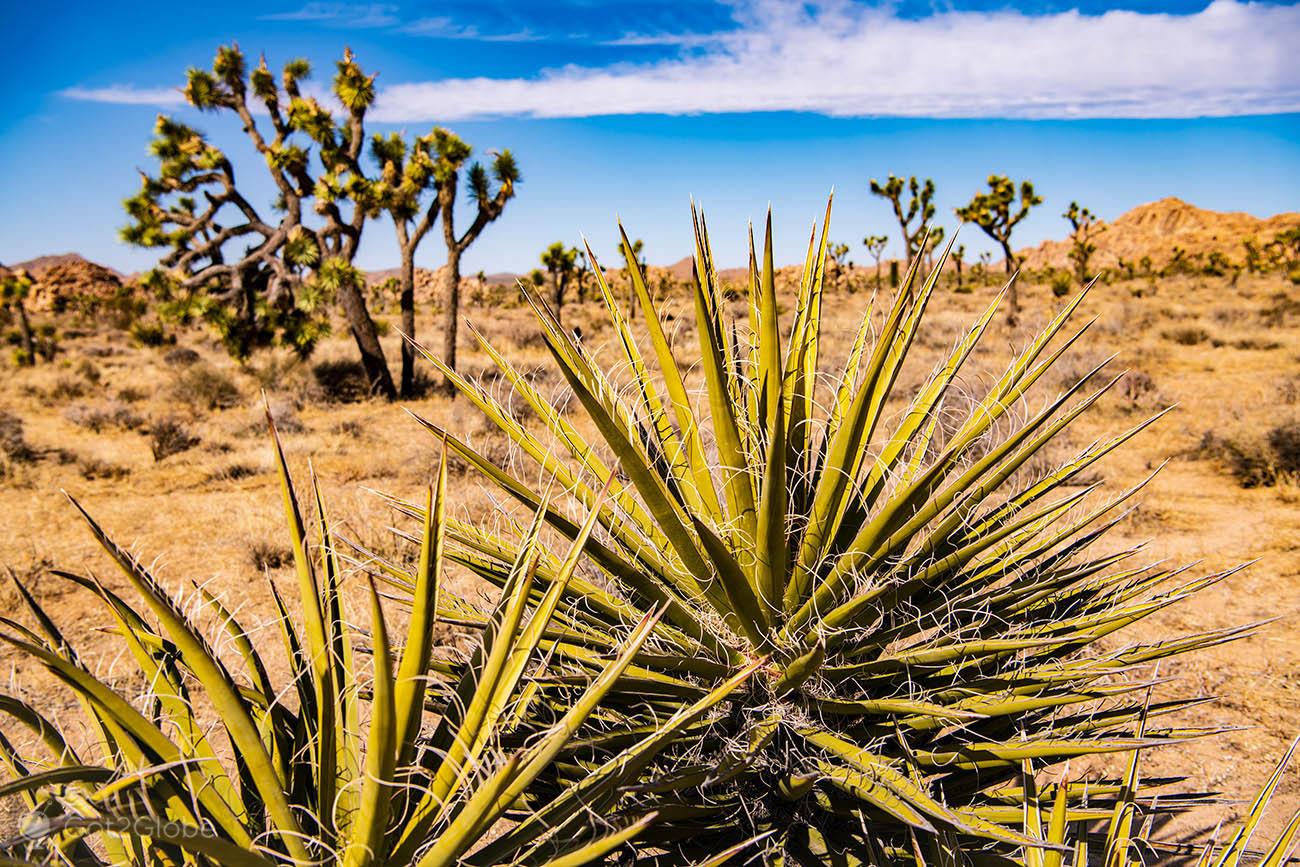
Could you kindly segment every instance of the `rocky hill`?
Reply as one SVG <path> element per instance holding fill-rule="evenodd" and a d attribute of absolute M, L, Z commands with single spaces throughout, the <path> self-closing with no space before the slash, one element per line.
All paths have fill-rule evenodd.
<path fill-rule="evenodd" d="M 1240 262 L 1244 255 L 1243 242 L 1252 238 L 1261 246 L 1282 231 L 1300 226 L 1300 213 L 1283 213 L 1264 219 L 1240 212 L 1219 212 L 1199 208 L 1175 197 L 1169 197 L 1136 207 L 1107 224 L 1099 224 L 1106 228 L 1094 236 L 1097 250 L 1093 263 L 1098 269 L 1117 267 L 1120 258 L 1137 264 L 1144 256 L 1150 257 L 1153 267 L 1159 268 L 1170 261 L 1175 246 L 1184 249 L 1188 256 L 1207 256 L 1217 251 L 1232 261 Z M 1070 240 L 1046 241 L 1036 247 L 1019 251 L 1026 268 L 1069 267 Z"/>
<path fill-rule="evenodd" d="M 13 270 L 26 270 L 34 280 L 29 308 L 37 312 L 56 309 L 81 299 L 105 300 L 117 296 L 130 281 L 115 270 L 90 261 L 75 253 L 47 255 L 8 266 Z"/>

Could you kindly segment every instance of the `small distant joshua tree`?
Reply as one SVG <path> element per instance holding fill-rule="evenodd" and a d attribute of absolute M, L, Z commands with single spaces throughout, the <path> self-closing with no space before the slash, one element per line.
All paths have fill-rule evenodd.
<path fill-rule="evenodd" d="M 456 333 L 459 317 L 451 308 L 459 303 L 459 259 L 486 225 L 499 217 L 519 180 L 518 170 L 508 149 L 494 156 L 492 170 L 499 187 L 492 193 L 484 168 L 476 163 L 469 168 L 471 191 L 479 208 L 475 220 L 464 234 L 456 239 L 454 229 L 454 203 L 461 168 L 471 148 L 451 131 L 436 127 L 430 134 L 417 138 L 409 147 L 398 133 L 373 138 L 371 147 L 374 158 L 381 168 L 381 176 L 374 184 L 373 196 L 379 208 L 386 212 L 393 221 L 401 258 L 400 281 L 402 328 L 410 337 L 415 337 L 414 304 L 414 258 L 418 246 L 440 216 L 443 222 L 448 254 L 444 288 L 449 310 L 443 357 L 454 367 Z M 414 349 L 407 341 L 402 341 L 402 395 L 409 396 L 414 386 Z"/>
<path fill-rule="evenodd" d="M 631 242 L 629 247 L 625 236 L 619 243 L 619 251 L 624 263 L 624 272 L 627 277 L 629 292 L 628 315 L 629 319 L 634 318 L 636 307 L 635 291 L 633 286 L 632 267 L 634 262 L 639 265 L 643 274 L 647 265 L 643 255 L 644 243 L 640 237 Z"/>
<path fill-rule="evenodd" d="M 966 251 L 965 244 L 955 246 L 951 254 L 955 269 L 956 277 L 956 288 L 958 292 L 963 291 L 963 268 Z"/>
<path fill-rule="evenodd" d="M 575 273 L 578 250 L 565 245 L 558 241 L 551 244 L 541 255 L 541 262 L 549 276 L 552 293 L 552 302 L 557 321 L 561 320 L 565 292 Z"/>
<path fill-rule="evenodd" d="M 443 272 L 445 307 L 444 340 L 441 360 L 451 369 L 455 371 L 460 299 L 460 264 L 463 254 L 479 236 L 487 225 L 500 217 L 508 201 L 514 197 L 516 185 L 522 180 L 516 161 L 508 149 L 493 154 L 491 171 L 476 161 L 467 168 L 466 177 L 470 194 L 476 205 L 473 220 L 463 233 L 456 234 L 455 207 L 462 172 L 472 151 L 471 147 L 456 135 L 446 130 L 434 130 L 436 157 L 434 174 L 437 188 L 437 201 L 447 253 L 446 266 Z M 456 396 L 451 381 L 444 380 L 444 387 L 450 396 Z"/>
<path fill-rule="evenodd" d="M 891 173 L 883 185 L 873 178 L 870 182 L 870 189 L 873 194 L 889 201 L 899 225 L 905 257 L 909 261 L 920 253 L 920 244 L 927 226 L 934 215 L 935 209 L 933 202 L 935 187 L 933 180 L 928 178 L 922 183 L 913 175 L 907 182 Z M 918 216 L 919 224 L 912 230 L 911 225 Z M 905 190 L 908 195 L 906 205 L 904 199 Z"/>
<path fill-rule="evenodd" d="M 875 263 L 875 287 L 878 292 L 881 287 L 881 262 L 888 240 L 887 235 L 868 235 L 862 241 Z"/>
<path fill-rule="evenodd" d="M 827 249 L 826 276 L 832 287 L 841 288 L 845 284 L 849 268 L 853 267 L 852 262 L 847 258 L 851 247 L 845 243 L 831 242 Z"/>
<path fill-rule="evenodd" d="M 924 253 L 926 269 L 931 271 L 934 266 L 934 253 L 942 243 L 946 233 L 943 226 L 936 226 L 929 231 L 928 235 L 924 236 L 923 241 L 926 244 Z"/>
<path fill-rule="evenodd" d="M 428 192 L 435 189 L 436 135 L 419 136 L 410 146 L 397 132 L 386 137 L 375 135 L 371 143 L 372 155 L 381 168 L 380 179 L 375 183 L 374 196 L 377 208 L 389 214 L 394 227 L 400 260 L 397 287 L 402 331 L 411 338 L 415 338 L 415 256 L 419 246 L 436 221 L 439 212 L 437 195 L 425 197 Z M 415 350 L 407 340 L 401 342 L 400 394 L 410 397 L 415 385 Z"/>
<path fill-rule="evenodd" d="M 1072 201 L 1067 209 L 1062 215 L 1071 225 L 1072 229 L 1070 237 L 1071 249 L 1068 256 L 1073 266 L 1075 279 L 1081 285 L 1086 285 L 1093 275 L 1089 267 L 1090 261 L 1097 249 L 1092 240 L 1097 234 L 1105 231 L 1106 227 L 1098 222 L 1097 218 L 1089 209 L 1080 207 L 1077 202 Z"/>
<path fill-rule="evenodd" d="M 582 304 L 586 299 L 586 281 L 591 275 L 591 266 L 586 248 L 576 250 L 576 257 L 574 271 L 574 280 L 578 301 Z"/>
<path fill-rule="evenodd" d="M 1027 216 L 1031 208 L 1042 203 L 1042 198 L 1035 193 L 1032 182 L 1025 180 L 1019 185 L 1017 202 L 1017 185 L 1006 176 L 990 175 L 987 182 L 990 191 L 976 194 L 967 205 L 956 209 L 956 214 L 960 220 L 976 224 L 1003 249 L 1006 274 L 1011 277 L 1019 263 L 1010 245 L 1013 228 Z M 1017 285 L 1011 282 L 1009 297 L 1008 323 L 1015 323 L 1019 310 Z"/>
<path fill-rule="evenodd" d="M 18 366 L 34 365 L 37 356 L 35 339 L 26 308 L 26 301 L 35 282 L 25 270 L 13 271 L 0 267 L 0 308 L 11 312 L 18 324 L 20 345 L 15 355 L 15 361 Z"/>

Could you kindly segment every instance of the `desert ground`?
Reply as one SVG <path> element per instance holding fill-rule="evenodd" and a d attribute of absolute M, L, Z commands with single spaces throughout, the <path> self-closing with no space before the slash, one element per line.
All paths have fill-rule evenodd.
<path fill-rule="evenodd" d="M 0 375 L 0 558 L 55 616 L 84 657 L 104 672 L 118 667 L 99 604 L 47 571 L 52 567 L 94 573 L 113 590 L 126 589 L 63 494 L 72 495 L 119 540 L 141 556 L 170 588 L 197 582 L 222 595 L 243 618 L 272 620 L 274 609 L 264 581 L 291 581 L 288 547 L 260 394 L 264 391 L 299 481 L 315 470 L 341 536 L 388 557 L 409 558 L 408 546 L 387 529 L 402 522 L 376 493 L 419 497 L 438 461 L 438 445 L 409 414 L 435 419 L 503 461 L 517 459 L 464 399 L 453 401 L 432 389 L 418 399 L 390 403 L 366 399 L 351 367 L 355 349 L 340 325 L 307 361 L 270 349 L 239 365 L 203 329 L 175 330 L 172 345 L 141 347 L 124 331 L 86 321 L 65 324 L 56 360 Z M 1108 545 L 1146 544 L 1147 559 L 1193 564 L 1193 573 L 1207 573 L 1250 562 L 1248 569 L 1126 632 L 1124 640 L 1139 641 L 1260 622 L 1252 637 L 1167 664 L 1159 672 L 1165 694 L 1217 696 L 1181 716 L 1184 726 L 1226 726 L 1226 732 L 1148 756 L 1143 773 L 1188 775 L 1197 787 L 1244 799 L 1256 790 L 1300 728 L 1300 489 L 1294 477 L 1300 442 L 1300 304 L 1284 275 L 1117 280 L 1094 288 L 1077 313 L 1078 325 L 1095 319 L 1087 334 L 1026 403 L 1033 408 L 1114 353 L 1108 369 L 1129 374 L 1072 429 L 1062 451 L 1117 433 L 1169 405 L 1174 410 L 1104 463 L 1105 491 L 1118 492 L 1165 464 Z M 962 379 L 973 395 L 1063 302 L 1047 284 L 1027 282 L 1019 289 L 1024 312 L 1013 328 L 1000 315 Z M 563 392 L 525 305 L 471 303 L 466 317 L 555 394 Z M 904 395 L 993 299 L 997 283 L 957 294 L 948 280 L 931 305 Z M 847 353 L 856 317 L 873 300 L 872 272 L 862 271 L 857 292 L 837 287 L 827 305 L 825 351 L 831 370 Z M 71 696 L 0 650 L 10 681 L 4 688 L 55 714 L 77 712 Z M 474 520 L 490 520 L 503 505 L 474 473 L 452 467 L 451 509 Z M 610 334 L 598 301 L 566 306 L 566 324 L 577 326 L 598 357 Z M 664 301 L 682 360 L 696 353 L 688 296 L 683 290 Z M 1203 838 L 1245 806 L 1200 808 L 1177 822 L 1174 835 Z M 462 368 L 506 397 L 485 356 L 462 331 Z M 1282 785 L 1270 832 L 1300 804 L 1300 786 L 1292 774 Z M 437 311 L 426 306 L 417 325 L 421 338 L 439 334 Z M 9 616 L 21 606 L 7 581 L 0 604 Z M 460 575 L 455 588 L 465 593 L 487 592 Z M 384 343 L 390 360 L 397 355 L 399 337 L 390 331 Z"/>

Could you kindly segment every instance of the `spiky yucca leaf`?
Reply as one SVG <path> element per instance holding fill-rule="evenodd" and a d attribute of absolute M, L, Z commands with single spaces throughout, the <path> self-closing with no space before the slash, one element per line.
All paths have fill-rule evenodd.
<path fill-rule="evenodd" d="M 768 864 L 843 856 L 857 862 L 1023 858 L 1026 851 L 1053 850 L 1044 830 L 1107 816 L 1122 787 L 1065 788 L 1039 793 L 1043 822 L 1025 827 L 1022 805 L 1005 801 L 1027 762 L 1040 769 L 1072 757 L 1145 749 L 1199 734 L 1176 728 L 1139 730 L 1148 680 L 1134 670 L 1148 662 L 1238 638 L 1245 630 L 1200 634 L 1149 645 L 1096 642 L 1224 578 L 1184 578 L 1182 570 L 1136 564 L 1137 551 L 1095 552 L 1138 487 L 1107 498 L 1072 481 L 1148 425 L 1151 419 L 1063 460 L 1052 455 L 1065 430 L 1107 391 L 1086 388 L 1095 370 L 1034 413 L 1019 417 L 1021 400 L 1083 332 L 1066 330 L 1084 294 L 1056 314 L 971 407 L 954 399 L 958 377 L 993 321 L 1000 294 L 912 395 L 899 387 L 947 253 L 927 277 L 914 264 L 878 321 L 865 317 L 846 361 L 822 357 L 827 226 L 812 240 L 789 322 L 780 322 L 770 214 L 761 254 L 751 244 L 748 322 L 733 316 L 714 267 L 704 220 L 695 216 L 695 351 L 671 342 L 637 264 L 628 269 L 645 327 L 637 330 L 596 267 L 614 338 L 599 358 L 567 331 L 530 287 L 523 288 L 555 365 L 587 418 L 574 423 L 480 334 L 477 339 L 540 422 L 525 425 L 484 389 L 429 358 L 527 456 L 600 523 L 582 544 L 590 571 L 570 578 L 549 558 L 537 568 L 538 594 L 566 580 L 554 627 L 541 642 L 558 670 L 589 671 L 613 649 L 610 635 L 651 609 L 665 614 L 609 694 L 569 763 L 558 763 L 540 791 L 579 782 L 599 809 L 659 812 L 646 859 L 689 859 L 762 834 Z M 472 466 L 570 540 L 580 528 L 520 473 L 496 465 L 433 420 L 422 423 Z M 450 557 L 507 588 L 520 539 L 449 521 Z M 591 771 L 624 760 L 628 742 L 655 730 L 672 743 L 655 759 L 641 762 L 645 783 L 626 792 L 592 782 Z M 762 673 L 713 709 L 664 731 L 720 684 L 756 663 Z M 537 710 L 562 707 L 567 679 L 549 681 Z M 474 863 L 493 863 L 504 851 L 489 844 Z M 1158 710 L 1172 713 L 1189 702 L 1169 701 Z M 399 585 L 411 579 L 394 568 L 388 576 Z M 1023 472 L 1051 458 L 1048 472 Z"/>
<path fill-rule="evenodd" d="M 1 735 L 0 753 L 14 778 L 0 794 L 22 794 L 35 812 L 7 856 L 77 863 L 226 865 L 236 867 L 337 863 L 349 867 L 389 864 L 456 865 L 509 813 L 525 817 L 575 793 L 561 786 L 550 803 L 524 792 L 550 769 L 656 627 L 659 611 L 648 611 L 612 642 L 563 712 L 528 730 L 528 744 L 509 752 L 500 743 L 516 728 L 514 712 L 527 703 L 555 603 L 574 570 L 593 521 L 578 530 L 570 557 L 544 580 L 550 592 L 535 598 L 542 552 L 529 543 L 517 549 L 499 605 L 486 615 L 481 641 L 465 663 L 433 658 L 432 632 L 437 619 L 469 607 L 440 586 L 445 555 L 445 468 L 422 505 L 423 537 L 412 581 L 409 622 L 403 634 L 393 637 L 373 583 L 369 595 L 373 666 L 353 657 L 353 636 L 341 595 L 341 567 L 323 502 L 313 481 L 319 538 L 312 546 L 278 439 L 275 448 L 296 567 L 301 626 L 292 618 L 273 587 L 290 679 L 271 678 L 275 665 L 219 600 L 204 592 L 200 606 L 217 627 L 215 636 L 199 626 L 190 607 L 168 592 L 75 502 L 93 533 L 146 605 L 137 609 L 94 577 L 57 573 L 99 597 L 147 688 L 144 708 L 87 669 L 34 597 L 19 585 L 39 632 L 7 619 L 0 639 L 39 664 L 70 688 L 82 708 L 96 759 L 80 758 L 52 720 L 19 699 L 0 697 L 0 710 L 36 735 L 37 755 L 24 755 Z M 640 834 L 654 817 L 651 812 L 629 822 L 590 823 L 579 832 L 553 841 L 549 825 L 513 838 L 502 856 L 511 862 L 546 843 L 546 852 L 528 863 L 558 866 L 596 862 Z M 647 739 L 638 746 L 652 757 L 660 745 Z"/>

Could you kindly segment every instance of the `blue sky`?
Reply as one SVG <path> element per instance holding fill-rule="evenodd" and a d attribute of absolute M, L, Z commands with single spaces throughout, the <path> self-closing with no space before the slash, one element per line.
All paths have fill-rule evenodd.
<path fill-rule="evenodd" d="M 563 0 L 414 3 L 232 2 L 202 5 L 202 16 L 174 3 L 35 3 L 0 0 L 12 83 L 0 130 L 0 263 L 71 249 L 128 272 L 151 265 L 152 254 L 117 243 L 121 199 L 136 190 L 155 113 L 171 112 L 204 129 L 232 156 L 254 195 L 270 199 L 268 185 L 228 117 L 197 114 L 179 102 L 185 67 L 209 64 L 216 45 L 235 39 L 248 54 L 265 53 L 274 67 L 297 55 L 312 60 L 321 87 L 345 43 L 380 77 L 373 129 L 421 133 L 436 123 L 452 127 L 482 152 L 509 146 L 525 173 L 518 197 L 466 256 L 470 270 L 524 270 L 549 241 L 590 239 L 599 256 L 613 257 L 615 214 L 645 243 L 651 262 L 671 262 L 688 252 L 690 197 L 705 206 L 723 264 L 742 260 L 744 224 L 775 206 L 780 258 L 795 262 L 831 187 L 837 192 L 833 236 L 854 245 L 853 259 L 867 259 L 859 241 L 867 232 L 896 234 L 887 206 L 867 193 L 868 178 L 915 173 L 935 178 L 941 223 L 995 171 L 1033 180 L 1046 201 L 1018 231 L 1024 244 L 1064 234 L 1061 213 L 1072 198 L 1111 218 L 1141 202 L 1175 194 L 1200 206 L 1262 215 L 1300 208 L 1300 8 L 1296 3 L 1198 2 L 930 2 L 860 3 L 849 0 L 693 2 Z M 394 264 L 388 226 L 370 226 L 360 262 L 368 268 Z M 419 264 L 436 268 L 442 255 L 431 238 Z M 973 251 L 987 246 L 976 229 L 962 235 Z"/>

